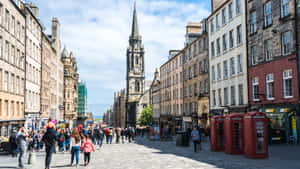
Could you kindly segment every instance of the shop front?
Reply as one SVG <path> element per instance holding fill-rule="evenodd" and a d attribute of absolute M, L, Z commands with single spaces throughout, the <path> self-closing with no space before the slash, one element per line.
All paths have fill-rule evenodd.
<path fill-rule="evenodd" d="M 161 133 L 166 133 L 166 132 L 173 135 L 174 133 L 175 135 L 175 120 L 172 116 L 168 115 L 164 116 L 161 116 L 160 119 L 160 127 Z"/>
<path fill-rule="evenodd" d="M 23 119 L 19 119 L 21 120 L 0 120 L 0 136 L 8 137 L 9 136 L 12 134 L 13 130 L 18 130 L 18 128 L 24 126 L 25 120 Z"/>
<path fill-rule="evenodd" d="M 299 111 L 295 105 L 282 105 L 278 106 L 264 106 L 258 110 L 266 114 L 268 119 L 268 127 L 269 143 L 286 143 L 293 142 L 295 143 L 299 142 L 300 120 L 300 116 Z"/>

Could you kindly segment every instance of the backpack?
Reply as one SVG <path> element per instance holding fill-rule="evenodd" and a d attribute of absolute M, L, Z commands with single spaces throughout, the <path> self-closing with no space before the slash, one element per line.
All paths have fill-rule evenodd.
<path fill-rule="evenodd" d="M 64 140 L 65 139 L 63 134 L 61 134 L 60 137 L 60 141 L 63 142 Z"/>

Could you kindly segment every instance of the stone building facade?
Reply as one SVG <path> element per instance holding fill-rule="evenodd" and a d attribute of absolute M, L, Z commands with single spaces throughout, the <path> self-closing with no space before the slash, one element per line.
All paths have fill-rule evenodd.
<path fill-rule="evenodd" d="M 127 50 L 127 64 L 126 87 L 126 126 L 136 126 L 137 116 L 137 108 L 140 97 L 144 94 L 145 88 L 145 80 L 144 57 L 144 47 L 142 43 L 142 38 L 139 34 L 138 22 L 137 17 L 136 8 L 134 8 L 133 17 L 132 28 L 130 37 L 129 42 L 129 46 Z"/>
<path fill-rule="evenodd" d="M 60 26 L 57 18 L 52 18 L 52 26 L 51 33 L 52 34 L 48 35 L 44 32 L 42 32 L 42 56 L 41 60 L 42 64 L 41 67 L 42 73 L 41 77 L 42 81 L 41 86 L 41 110 L 40 121 L 41 127 L 47 124 L 49 117 L 51 117 L 56 120 L 62 122 L 64 117 L 63 118 L 64 113 L 62 108 L 63 104 L 63 89 L 64 91 L 63 82 L 63 66 L 62 62 L 60 58 L 60 36 L 59 32 Z"/>
<path fill-rule="evenodd" d="M 24 94 L 25 72 L 25 16 L 18 6 L 14 1 L 10 0 L 4 0 L 0 2 L 0 135 L 6 136 L 10 135 L 13 128 L 24 125 Z"/>
<path fill-rule="evenodd" d="M 126 100 L 126 93 L 125 89 L 122 89 L 114 94 L 113 114 L 113 126 L 115 127 L 119 127 L 124 128 L 125 126 L 126 108 L 125 104 Z"/>
<path fill-rule="evenodd" d="M 41 112 L 40 119 L 45 122 L 42 124 L 46 124 L 46 122 L 50 114 L 51 97 L 50 88 L 52 84 L 51 77 L 51 57 L 52 57 L 56 54 L 56 50 L 53 48 L 51 40 L 48 37 L 45 33 L 42 33 L 42 57 L 41 59 L 42 63 L 41 68 L 42 72 L 41 77 Z"/>
<path fill-rule="evenodd" d="M 160 113 L 160 128 L 169 128 L 174 134 L 176 128 L 182 125 L 183 105 L 183 94 L 182 96 L 183 88 L 183 83 L 182 78 L 183 66 L 182 59 L 183 55 L 182 51 L 176 50 L 170 50 L 169 55 L 169 60 L 160 67 L 160 90 L 161 98 L 160 96 L 161 101 L 160 108 L 161 112 Z"/>
<path fill-rule="evenodd" d="M 158 69 L 156 69 L 154 74 L 154 78 L 151 84 L 150 89 L 150 103 L 152 106 L 152 112 L 153 124 L 159 125 L 160 111 L 161 113 L 160 104 L 161 97 L 160 88 L 160 78 Z"/>
<path fill-rule="evenodd" d="M 39 10 L 34 4 L 30 3 L 31 4 L 25 4 L 24 8 L 24 12 L 26 16 L 26 28 L 25 26 L 26 32 L 26 64 L 25 93 L 25 116 L 26 120 L 25 124 L 25 128 L 31 129 L 35 129 L 40 127 L 39 121 L 40 115 L 40 105 L 41 97 L 40 99 L 41 89 L 41 62 L 42 50 L 41 52 L 42 46 L 41 41 L 42 35 L 42 25 L 39 20 Z"/>
<path fill-rule="evenodd" d="M 64 119 L 70 128 L 76 126 L 77 113 L 78 103 L 78 81 L 79 79 L 77 71 L 77 62 L 75 57 L 73 57 L 73 53 L 72 52 L 68 53 L 66 49 L 67 48 L 64 48 L 62 54 L 62 58 L 61 58 L 64 65 L 64 115 Z"/>
<path fill-rule="evenodd" d="M 208 52 L 208 38 L 205 27 L 206 27 L 206 22 L 204 19 L 200 24 L 198 32 L 198 38 L 188 43 L 188 45 L 184 48 L 183 67 L 184 88 L 183 95 L 184 113 L 185 127 L 190 127 L 191 123 L 195 126 L 200 125 L 202 119 L 207 121 L 208 109 L 209 108 L 208 101 L 209 86 L 208 71 L 209 67 Z M 203 124 L 206 125 L 206 122 Z"/>
<path fill-rule="evenodd" d="M 299 2 L 292 0 L 276 0 L 268 1 L 264 0 L 262 1 L 249 1 L 247 13 L 248 47 L 248 71 L 249 99 L 250 109 L 259 110 L 265 113 L 269 119 L 271 128 L 269 134 L 271 141 L 280 142 L 287 142 L 291 136 L 299 140 L 300 130 L 300 126 L 295 124 L 300 124 L 299 105 L 299 33 L 300 29 L 299 25 L 300 13 L 295 13 L 300 10 Z"/>
<path fill-rule="evenodd" d="M 248 94 L 247 71 L 247 53 L 246 30 L 246 22 L 245 18 L 246 16 L 245 1 L 239 0 L 230 0 L 223 4 L 208 17 L 209 39 L 209 53 L 210 75 L 210 107 L 211 115 L 227 113 L 245 113 L 248 105 Z"/>

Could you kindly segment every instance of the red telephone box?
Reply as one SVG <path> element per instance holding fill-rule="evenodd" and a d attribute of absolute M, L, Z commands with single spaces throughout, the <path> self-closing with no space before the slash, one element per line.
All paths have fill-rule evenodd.
<path fill-rule="evenodd" d="M 243 115 L 239 114 L 230 114 L 226 116 L 225 121 L 225 152 L 229 154 L 242 154 L 243 152 Z"/>
<path fill-rule="evenodd" d="M 246 157 L 251 158 L 268 158 L 268 143 L 267 122 L 267 118 L 265 114 L 260 112 L 248 112 L 244 117 L 244 153 Z"/>
<path fill-rule="evenodd" d="M 211 151 L 223 151 L 225 146 L 224 133 L 224 117 L 222 116 L 215 116 L 211 118 L 211 140 L 210 138 L 211 144 Z"/>

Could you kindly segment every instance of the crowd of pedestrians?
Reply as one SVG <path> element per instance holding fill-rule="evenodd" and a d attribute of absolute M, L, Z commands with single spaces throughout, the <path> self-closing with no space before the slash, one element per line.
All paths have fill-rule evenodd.
<path fill-rule="evenodd" d="M 95 152 L 95 149 L 100 149 L 103 145 L 105 139 L 107 144 L 117 143 L 116 144 L 122 143 L 123 144 L 127 142 L 130 143 L 134 140 L 136 135 L 136 131 L 134 127 L 124 128 L 109 128 L 107 127 L 103 128 L 99 127 L 91 128 L 85 128 L 69 129 L 67 128 L 57 129 L 51 118 L 50 118 L 48 123 L 43 130 L 37 131 L 27 131 L 24 127 L 20 127 L 18 131 L 13 131 L 13 133 L 10 137 L 9 140 L 11 148 L 11 153 L 13 157 L 18 157 L 18 167 L 22 169 L 24 168 L 24 155 L 26 151 L 28 154 L 28 164 L 35 163 L 35 152 L 39 152 L 45 150 L 46 157 L 45 158 L 45 169 L 49 169 L 51 164 L 52 158 L 53 153 L 70 153 L 70 166 L 78 167 L 80 154 L 82 153 L 84 158 L 84 165 L 87 166 L 90 164 L 92 152 Z M 74 164 L 74 159 L 76 160 Z"/>

